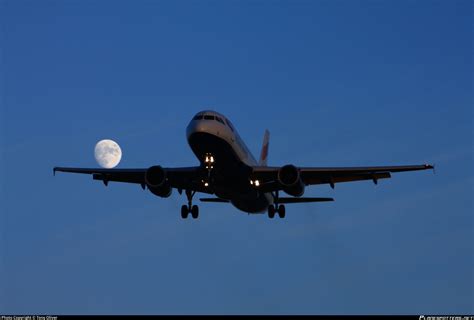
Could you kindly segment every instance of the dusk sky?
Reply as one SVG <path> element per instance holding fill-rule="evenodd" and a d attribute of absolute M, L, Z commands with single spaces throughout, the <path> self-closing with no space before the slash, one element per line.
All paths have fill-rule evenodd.
<path fill-rule="evenodd" d="M 457 314 L 474 313 L 473 102 L 473 1 L 464 1 L 341 1 L 250 1 L 238 0 L 216 1 L 98 1 L 84 0 L 46 1 L 0 0 L 0 314 L 70 314 L 74 313 L 99 314 L 353 314 Z M 175 191 L 169 199 L 158 198 L 137 185 L 110 183 L 108 187 L 88 176 L 60 173 L 53 177 L 53 166 L 95 167 L 94 144 L 103 138 L 118 141 L 124 154 L 118 167 L 189 166 L 198 164 L 186 141 L 185 128 L 195 113 L 204 109 L 213 109 L 229 117 L 256 158 L 266 129 L 271 132 L 268 165 L 345 166 L 436 164 L 436 171 L 397 173 L 375 186 L 371 181 L 338 184 L 333 191 L 328 185 L 308 187 L 305 196 L 335 197 L 335 202 L 287 205 L 286 219 L 270 219 L 265 215 L 248 215 L 227 204 L 200 203 L 200 219 L 180 219 L 180 208 L 187 200 Z"/>

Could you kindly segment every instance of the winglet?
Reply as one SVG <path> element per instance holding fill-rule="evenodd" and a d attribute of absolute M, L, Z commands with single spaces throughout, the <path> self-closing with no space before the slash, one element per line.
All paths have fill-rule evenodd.
<path fill-rule="evenodd" d="M 434 174 L 435 172 L 435 164 L 424 164 L 424 169 L 432 169 Z"/>
<path fill-rule="evenodd" d="M 53 170 L 53 176 L 55 176 L 57 168 L 58 167 L 54 167 Z"/>

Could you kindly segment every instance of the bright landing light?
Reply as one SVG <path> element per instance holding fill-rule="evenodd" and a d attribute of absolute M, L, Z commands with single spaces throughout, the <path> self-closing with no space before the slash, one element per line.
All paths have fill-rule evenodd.
<path fill-rule="evenodd" d="M 215 161 L 213 156 L 211 155 L 206 155 L 205 159 L 205 163 L 214 163 L 214 161 Z"/>
<path fill-rule="evenodd" d="M 250 184 L 253 185 L 254 185 L 254 183 L 257 188 L 260 184 L 259 180 L 254 180 L 256 181 L 250 180 Z"/>

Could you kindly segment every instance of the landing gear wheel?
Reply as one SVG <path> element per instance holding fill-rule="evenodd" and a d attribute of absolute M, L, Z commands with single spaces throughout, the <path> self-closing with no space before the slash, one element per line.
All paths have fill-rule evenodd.
<path fill-rule="evenodd" d="M 278 205 L 278 214 L 280 218 L 284 218 L 286 213 L 286 210 L 284 205 L 280 205 L 279 207 Z"/>
<path fill-rule="evenodd" d="M 268 215 L 270 219 L 273 219 L 275 215 L 275 211 L 276 211 L 274 206 L 272 205 L 271 204 L 268 208 Z"/>
<path fill-rule="evenodd" d="M 191 210 L 191 214 L 193 218 L 193 219 L 197 219 L 199 215 L 199 207 L 197 205 L 193 205 Z"/>
<path fill-rule="evenodd" d="M 197 218 L 199 214 L 199 210 L 197 205 L 192 206 L 192 199 L 196 191 L 188 190 L 185 191 L 188 202 L 188 205 L 183 205 L 181 208 L 181 217 L 185 220 L 188 216 L 190 212 L 192 216 L 195 220 Z"/>
<path fill-rule="evenodd" d="M 182 219 L 186 219 L 188 216 L 189 211 L 188 206 L 184 205 L 181 208 L 181 215 Z"/>

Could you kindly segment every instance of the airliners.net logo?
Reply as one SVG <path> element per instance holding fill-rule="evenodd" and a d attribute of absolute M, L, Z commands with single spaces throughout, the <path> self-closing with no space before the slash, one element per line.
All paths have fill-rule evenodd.
<path fill-rule="evenodd" d="M 419 320 L 474 320 L 474 316 L 428 316 L 420 315 L 419 318 Z"/>

